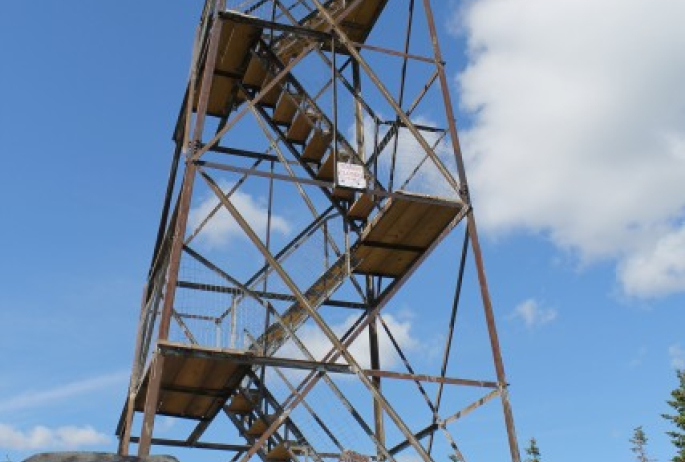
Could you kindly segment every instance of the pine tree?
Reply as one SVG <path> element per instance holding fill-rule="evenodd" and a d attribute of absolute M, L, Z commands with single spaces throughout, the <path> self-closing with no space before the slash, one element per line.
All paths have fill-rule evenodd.
<path fill-rule="evenodd" d="M 525 449 L 526 453 L 529 457 L 527 458 L 527 462 L 540 462 L 540 452 L 536 442 L 536 438 L 530 438 L 529 446 Z"/>
<path fill-rule="evenodd" d="M 638 462 L 650 462 L 654 461 L 647 456 L 645 447 L 648 441 L 648 439 L 645 434 L 641 426 L 634 429 L 633 437 L 629 440 L 633 445 L 631 451 L 635 453 L 637 457 Z"/>
<path fill-rule="evenodd" d="M 677 455 L 671 460 L 674 462 L 685 462 L 685 370 L 679 370 L 676 372 L 679 380 L 679 386 L 670 393 L 673 399 L 666 402 L 676 411 L 674 415 L 664 414 L 661 416 L 670 421 L 676 426 L 677 430 L 667 432 L 671 439 L 674 445 L 678 450 Z"/>

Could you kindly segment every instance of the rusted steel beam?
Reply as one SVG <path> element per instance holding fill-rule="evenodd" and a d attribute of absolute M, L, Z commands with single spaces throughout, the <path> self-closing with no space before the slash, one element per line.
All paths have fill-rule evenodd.
<path fill-rule="evenodd" d="M 434 63 L 434 58 L 426 57 L 419 55 L 394 50 L 378 46 L 370 45 L 369 44 L 350 41 L 350 42 L 354 47 L 362 49 L 367 49 L 373 51 L 395 56 L 401 57 L 407 59 L 419 61 L 432 64 Z"/>
<path fill-rule="evenodd" d="M 244 295 L 245 291 L 239 288 L 206 284 L 200 284 L 187 281 L 179 281 L 177 285 L 179 287 L 196 290 L 221 293 L 228 293 L 236 295 Z M 367 305 L 363 303 L 355 302 L 350 302 L 339 300 L 332 299 L 324 301 L 323 305 L 335 307 L 358 309 L 366 309 Z M 261 298 L 269 300 L 296 301 L 295 297 L 291 295 L 279 293 L 260 291 L 256 290 L 252 292 Z"/>
<path fill-rule="evenodd" d="M 405 36 L 404 53 L 408 53 L 411 37 L 413 22 L 415 2 L 414 0 L 410 0 L 409 2 L 407 24 Z M 400 74 L 400 86 L 397 104 L 400 108 L 403 106 L 407 72 L 408 66 L 408 58 L 405 56 L 402 61 L 402 66 Z M 389 185 L 389 189 L 393 190 L 397 154 L 399 139 L 399 129 L 394 137 L 393 147 L 391 157 L 391 164 Z M 399 117 L 395 117 L 399 126 L 400 121 Z"/>
<path fill-rule="evenodd" d="M 421 440 L 427 436 L 432 434 L 439 428 L 438 424 L 434 423 L 429 425 L 420 431 L 414 434 L 414 436 L 417 440 Z M 404 441 L 394 446 L 387 451 L 394 455 L 411 446 L 408 440 L 405 439 Z"/>
<path fill-rule="evenodd" d="M 312 360 L 304 360 L 249 354 L 222 349 L 214 349 L 196 345 L 189 347 L 188 345 L 171 342 L 159 341 L 158 346 L 159 354 L 165 356 L 197 357 L 211 359 L 226 359 L 238 364 L 252 364 L 263 366 L 298 370 L 321 371 L 329 373 L 348 374 L 355 374 L 350 365 Z M 360 369 L 360 373 L 366 376 L 434 383 L 490 388 L 498 387 L 494 382 L 434 376 L 418 374 L 406 374 L 391 371 Z"/>
<path fill-rule="evenodd" d="M 469 236 L 468 229 L 465 230 L 458 273 L 451 313 L 448 325 L 448 333 L 443 354 L 440 376 L 445 378 L 447 371 L 447 367 L 451 350 L 452 343 L 458 310 L 460 300 L 469 245 Z M 440 384 L 436 395 L 435 402 L 436 412 L 439 412 L 442 401 L 442 395 L 444 386 Z M 433 444 L 433 435 L 431 435 L 428 445 L 429 454 L 432 450 Z"/>
<path fill-rule="evenodd" d="M 501 389 L 497 389 L 492 391 L 486 395 L 482 398 L 474 402 L 463 409 L 457 412 L 451 416 L 441 421 L 439 425 L 443 427 L 470 413 L 476 409 L 480 407 L 500 394 L 502 390 Z"/>
<path fill-rule="evenodd" d="M 190 206 L 196 167 L 191 163 L 187 163 L 179 201 L 177 222 L 171 249 L 169 268 L 162 313 L 160 320 L 158 337 L 163 340 L 168 338 L 177 281 L 184 238 Z M 204 126 L 211 85 L 212 76 L 217 59 L 222 22 L 214 21 L 210 34 L 208 55 L 205 61 L 204 72 L 199 95 L 193 137 L 193 145 L 201 140 Z M 159 373 L 151 376 L 148 388 L 140 443 L 138 447 L 138 456 L 145 456 L 149 454 L 156 410 L 156 403 L 159 393 L 163 360 L 159 364 Z M 148 404 L 148 399 L 154 399 L 154 405 Z M 189 95 L 189 99 L 193 99 L 195 95 Z"/>
<path fill-rule="evenodd" d="M 488 287 L 475 219 L 472 212 L 467 218 L 467 222 L 474 256 L 491 346 L 498 382 L 502 388 L 501 397 L 512 462 L 520 462 L 520 451 L 518 445 L 511 406 L 508 397 L 506 377 L 496 328 L 492 303 Z M 432 41 L 432 45 L 444 100 L 444 104 L 460 180 L 462 184 L 462 193 L 466 202 L 470 203 L 468 187 L 461 149 L 456 128 L 456 121 L 451 103 L 449 87 L 443 62 L 430 0 L 423 0 L 424 7 Z"/>
<path fill-rule="evenodd" d="M 420 131 L 424 131 L 432 133 L 445 133 L 448 129 L 440 127 L 431 126 L 420 124 L 413 124 L 416 129 Z M 399 121 L 389 121 L 384 121 L 378 122 L 382 125 L 386 125 L 397 126 L 401 128 L 408 128 L 405 124 Z"/>
<path fill-rule="evenodd" d="M 243 445 L 212 443 L 203 442 L 189 443 L 184 440 L 178 440 L 154 438 L 151 441 L 152 445 L 162 446 L 179 447 L 226 451 L 239 452 L 247 450 L 251 446 Z M 131 437 L 131 442 L 137 443 L 141 440 L 137 437 Z"/>
<path fill-rule="evenodd" d="M 117 434 L 120 436 L 118 448 L 118 454 L 123 455 L 128 455 L 130 443 L 132 422 L 135 410 L 134 405 L 136 390 L 139 380 L 140 371 L 142 368 L 140 356 L 143 345 L 144 325 L 143 321 L 146 313 L 147 283 L 142 291 L 141 304 L 134 356 L 131 375 L 129 384 L 128 395 L 118 427 Z"/>
<path fill-rule="evenodd" d="M 221 204 L 219 203 L 208 213 L 198 225 L 194 231 L 184 240 L 184 245 L 188 245 L 202 230 L 221 208 Z M 227 196 L 231 196 L 247 179 L 250 175 L 248 173 L 244 173 L 240 179 L 236 182 L 227 194 Z M 261 162 L 259 158 L 251 167 L 251 170 L 255 170 Z"/>
<path fill-rule="evenodd" d="M 253 170 L 214 162 L 202 161 L 195 161 L 196 166 L 226 171 L 241 173 L 251 172 L 250 175 L 267 178 L 274 178 L 283 181 L 321 187 L 333 188 L 336 184 L 328 181 L 314 180 L 310 178 L 300 177 L 292 177 L 289 175 Z M 386 190 L 368 188 L 360 191 L 378 196 L 392 198 L 394 197 L 409 201 L 438 204 L 457 208 L 461 208 L 464 204 L 460 199 L 454 198 L 442 198 L 433 196 L 413 194 L 409 195 L 401 192 L 390 192 Z"/>
<path fill-rule="evenodd" d="M 168 224 L 169 212 L 171 207 L 172 197 L 178 171 L 178 167 L 180 160 L 182 148 L 182 144 L 178 142 L 175 148 L 168 177 L 162 212 L 158 228 L 157 235 L 151 260 L 148 277 L 152 277 L 155 267 L 155 263 L 158 259 L 158 255 L 162 247 Z"/>
<path fill-rule="evenodd" d="M 378 324 L 377 320 L 378 316 L 377 314 L 370 323 L 368 328 L 370 355 L 370 365 L 372 369 L 369 371 L 364 371 L 364 373 L 372 378 L 371 382 L 379 394 L 382 394 L 382 386 L 381 377 L 388 377 L 385 374 L 381 375 L 380 349 L 378 335 Z M 379 400 L 374 397 L 373 402 L 374 428 L 376 438 L 382 446 L 385 446 L 385 436 L 383 408 Z M 377 447 L 377 456 L 382 458 L 382 450 Z"/>
<path fill-rule="evenodd" d="M 283 163 L 287 163 L 291 165 L 300 165 L 299 162 L 292 160 L 283 160 L 277 156 L 270 154 L 263 153 L 242 149 L 220 146 L 215 146 L 209 149 L 212 152 L 237 156 L 242 157 L 258 159 L 265 161 L 269 161 Z"/>
<path fill-rule="evenodd" d="M 159 259 L 159 254 L 163 249 L 163 244 L 166 238 L 166 233 L 169 209 L 170 209 L 172 196 L 175 185 L 181 153 L 187 149 L 192 117 L 192 104 L 189 104 L 190 96 L 195 94 L 195 90 L 197 75 L 197 68 L 200 50 L 200 42 L 206 26 L 206 21 L 197 26 L 194 38 L 189 75 L 189 80 L 176 124 L 173 136 L 176 145 L 168 178 L 163 208 L 152 257 L 148 278 L 153 278 L 157 262 Z M 174 226 L 175 219 L 173 217 L 169 225 Z"/>
<path fill-rule="evenodd" d="M 308 370 L 323 371 L 331 373 L 339 373 L 348 374 L 353 373 L 347 364 L 330 363 L 318 361 L 312 361 L 242 353 L 196 346 L 190 347 L 187 345 L 178 344 L 170 342 L 160 341 L 158 345 L 159 353 L 165 357 L 169 356 L 194 357 L 212 359 L 226 359 L 238 364 L 253 364 L 261 366 L 275 367 L 279 367 L 297 370 Z"/>
<path fill-rule="evenodd" d="M 156 284 L 156 280 L 161 269 L 167 264 L 173 239 L 173 233 L 176 228 L 181 191 L 179 191 L 171 217 L 166 230 L 160 247 L 156 255 L 150 270 L 147 281 L 147 290 L 145 303 L 149 303 L 151 295 L 157 290 Z"/>
<path fill-rule="evenodd" d="M 149 455 L 151 445 L 154 422 L 154 418 L 157 413 L 157 409 L 161 384 L 162 375 L 164 364 L 164 357 L 161 355 L 154 355 L 151 361 L 150 368 L 150 379 L 147 388 L 144 407 L 144 416 L 141 431 L 141 437 L 138 443 L 138 456 L 144 456 Z"/>

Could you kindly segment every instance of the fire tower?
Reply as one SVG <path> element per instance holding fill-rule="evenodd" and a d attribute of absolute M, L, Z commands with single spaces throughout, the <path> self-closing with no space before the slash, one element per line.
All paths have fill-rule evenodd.
<path fill-rule="evenodd" d="M 430 0 L 206 0 L 196 33 L 187 88 L 173 135 L 175 148 L 153 256 L 143 294 L 129 393 L 117 429 L 122 455 L 136 442 L 139 455 L 147 455 L 153 445 L 215 450 L 236 462 L 258 458 L 265 462 L 333 459 L 357 462 L 375 460 L 492 460 L 493 453 L 470 450 L 477 434 L 499 442 L 507 459 L 520 461 L 498 337 L 450 99 L 449 88 Z M 456 361 L 453 345 L 475 333 L 460 337 L 457 320 L 470 310 L 480 313 L 487 356 L 475 360 L 489 365 L 485 377 L 455 377 L 455 371 L 469 359 Z M 415 344 L 409 353 L 403 344 L 407 327 L 387 313 L 406 304 L 416 313 L 415 324 L 435 326 L 426 341 L 440 346 L 433 362 Z M 183 438 L 163 438 L 154 431 L 157 416 L 180 420 L 189 430 Z M 480 429 L 460 427 L 485 408 Z"/>

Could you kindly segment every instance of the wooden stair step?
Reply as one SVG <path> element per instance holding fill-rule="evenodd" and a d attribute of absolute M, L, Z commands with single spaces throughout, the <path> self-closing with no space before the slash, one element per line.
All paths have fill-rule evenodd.
<path fill-rule="evenodd" d="M 332 139 L 332 132 L 323 129 L 317 128 L 313 132 L 306 145 L 303 151 L 302 158 L 308 161 L 320 161 L 330 144 Z"/>
<path fill-rule="evenodd" d="M 317 179 L 324 181 L 333 181 L 334 179 L 335 157 L 332 148 L 323 162 L 320 167 L 317 173 Z M 349 153 L 344 147 L 340 147 L 338 151 L 337 160 L 342 161 L 350 157 Z"/>
<path fill-rule="evenodd" d="M 333 196 L 339 199 L 344 200 L 350 201 L 350 200 L 354 199 L 354 195 L 355 191 L 351 189 L 347 188 L 335 187 L 333 190 Z"/>
<path fill-rule="evenodd" d="M 312 130 L 314 125 L 318 118 L 318 114 L 311 109 L 305 109 L 303 110 L 299 110 L 295 118 L 286 134 L 286 139 L 291 142 L 295 143 L 304 144 Z"/>
<path fill-rule="evenodd" d="M 266 458 L 271 461 L 284 461 L 291 460 L 292 456 L 290 450 L 291 447 L 297 443 L 293 441 L 282 441 L 268 452 Z"/>
<path fill-rule="evenodd" d="M 218 52 L 210 86 L 206 109 L 208 115 L 216 117 L 226 117 L 236 105 L 242 102 L 236 95 L 238 85 L 241 81 L 252 53 L 262 32 L 262 27 L 257 25 L 233 20 L 230 14 L 223 18 L 221 32 L 218 38 Z M 193 109 L 197 110 L 199 104 L 201 91 L 197 91 L 192 99 Z"/>
<path fill-rule="evenodd" d="M 335 158 L 333 150 L 330 150 L 326 158 L 318 170 L 316 175 L 317 179 L 324 181 L 333 181 L 334 177 L 334 158 Z"/>
<path fill-rule="evenodd" d="M 235 394 L 226 408 L 230 411 L 239 414 L 244 414 L 252 412 L 257 404 L 258 400 L 258 390 L 251 390 L 244 393 L 239 393 Z"/>
<path fill-rule="evenodd" d="M 243 83 L 244 85 L 252 88 L 261 89 L 267 75 L 267 70 L 259 56 L 253 55 L 249 62 L 248 66 L 243 78 Z"/>
<path fill-rule="evenodd" d="M 255 436 L 257 437 L 262 435 L 276 418 L 276 415 L 267 415 L 266 419 L 258 418 L 254 422 L 249 428 L 246 433 L 251 436 Z"/>
<path fill-rule="evenodd" d="M 272 108 L 275 107 L 283 91 L 283 85 L 279 82 L 272 87 L 261 99 L 259 103 L 260 105 L 270 107 Z M 272 81 L 271 77 L 267 77 L 267 79 L 262 87 L 265 88 Z"/>
<path fill-rule="evenodd" d="M 293 94 L 288 91 L 284 91 L 281 95 L 275 107 L 272 119 L 276 124 L 288 125 L 292 122 L 298 107 L 302 100 L 302 96 L 298 94 Z"/>
<path fill-rule="evenodd" d="M 369 216 L 374 207 L 375 203 L 373 199 L 373 195 L 371 193 L 363 192 L 352 205 L 349 210 L 348 216 L 354 219 L 366 220 Z"/>

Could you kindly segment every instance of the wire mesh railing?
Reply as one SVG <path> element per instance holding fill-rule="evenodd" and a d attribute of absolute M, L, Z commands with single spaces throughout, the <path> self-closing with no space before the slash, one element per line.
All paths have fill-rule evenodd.
<path fill-rule="evenodd" d="M 175 293 L 170 340 L 185 344 L 243 351 L 260 350 L 266 345 L 255 345 L 246 335 L 269 342 L 290 335 L 280 326 L 279 315 L 287 312 L 297 305 L 297 300 L 288 284 L 277 274 L 272 266 L 266 265 L 244 284 L 229 275 L 207 265 L 207 260 L 188 248 L 181 261 L 178 282 Z M 312 287 L 321 285 L 321 280 L 344 254 L 344 236 L 342 232 L 342 220 L 334 215 L 331 219 L 318 220 L 313 228 L 297 237 L 285 251 L 280 252 L 277 260 L 301 292 L 307 295 L 310 301 L 322 301 L 328 294 L 308 294 Z M 332 292 L 347 274 L 340 274 L 339 266 L 334 268 L 336 280 L 323 285 Z M 283 332 L 273 334 L 274 328 Z"/>

